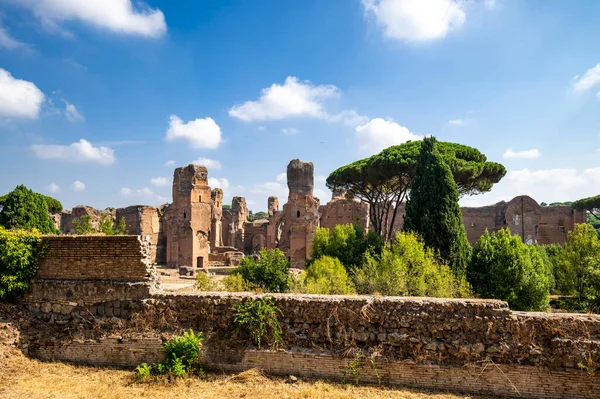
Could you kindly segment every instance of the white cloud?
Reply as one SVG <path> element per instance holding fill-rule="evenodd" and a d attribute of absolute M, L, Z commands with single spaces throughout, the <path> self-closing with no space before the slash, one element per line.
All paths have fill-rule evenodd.
<path fill-rule="evenodd" d="M 102 146 L 94 148 L 93 144 L 82 138 L 81 140 L 68 146 L 62 145 L 53 145 L 43 144 L 31 145 L 31 149 L 36 157 L 43 159 L 58 159 L 75 163 L 97 163 L 103 165 L 109 165 L 116 162 L 113 148 Z"/>
<path fill-rule="evenodd" d="M 315 182 L 320 183 L 324 183 L 326 182 L 326 178 L 328 177 L 325 176 L 319 175 L 315 177 Z"/>
<path fill-rule="evenodd" d="M 217 188 L 221 188 L 223 190 L 227 190 L 230 186 L 229 181 L 225 178 L 219 178 L 209 177 L 208 181 L 208 185 L 212 188 L 211 189 Z"/>
<path fill-rule="evenodd" d="M 537 149 L 526 150 L 520 151 L 513 151 L 513 150 L 509 148 L 504 152 L 503 157 L 505 159 L 531 159 L 538 158 L 541 156 L 541 152 Z"/>
<path fill-rule="evenodd" d="M 86 185 L 82 182 L 78 180 L 77 180 L 73 182 L 71 186 L 72 191 L 77 192 L 81 192 L 85 191 L 86 187 Z"/>
<path fill-rule="evenodd" d="M 201 165 L 202 165 L 209 169 L 220 169 L 222 166 L 219 160 L 214 160 L 202 157 L 192 162 L 192 164 Z"/>
<path fill-rule="evenodd" d="M 167 141 L 180 140 L 187 140 L 193 148 L 200 148 L 213 149 L 218 148 L 222 141 L 220 128 L 213 119 L 209 117 L 205 118 L 200 118 L 184 123 L 177 115 L 171 115 L 170 120 L 169 127 L 166 133 L 166 137 Z"/>
<path fill-rule="evenodd" d="M 272 196 L 276 196 L 279 198 L 286 198 L 288 195 L 288 189 L 286 184 L 279 181 L 271 181 L 255 184 L 249 191 L 254 194 L 258 194 L 264 197 Z"/>
<path fill-rule="evenodd" d="M 56 193 L 60 191 L 60 186 L 54 183 L 50 183 L 46 188 L 48 192 L 52 193 Z"/>
<path fill-rule="evenodd" d="M 4 27 L 0 26 L 0 47 L 3 47 L 9 49 L 13 49 L 20 48 L 25 46 L 25 44 L 17 40 L 10 36 L 10 35 Z"/>
<path fill-rule="evenodd" d="M 575 75 L 573 87 L 575 91 L 586 91 L 596 86 L 600 85 L 600 62 L 595 67 L 588 69 L 583 76 Z"/>
<path fill-rule="evenodd" d="M 446 123 L 449 125 L 458 126 L 464 125 L 465 123 L 465 121 L 461 119 L 452 119 L 454 120 L 450 120 Z"/>
<path fill-rule="evenodd" d="M 287 180 L 287 174 L 288 173 L 284 172 L 276 176 L 276 182 L 282 182 Z"/>
<path fill-rule="evenodd" d="M 300 131 L 292 127 L 288 128 L 284 128 L 280 131 L 285 135 L 294 135 L 300 133 Z"/>
<path fill-rule="evenodd" d="M 494 186 L 491 192 L 481 195 L 463 198 L 461 205 L 474 206 L 488 205 L 503 200 L 507 201 L 519 195 L 528 195 L 535 199 L 538 203 L 542 202 L 571 201 L 597 194 L 597 188 L 600 184 L 600 167 L 581 170 L 570 168 L 562 168 L 533 170 L 525 169 L 509 171 L 503 180 Z"/>
<path fill-rule="evenodd" d="M 445 37 L 449 30 L 461 27 L 465 21 L 466 15 L 463 7 L 464 1 L 448 0 L 362 0 L 366 15 L 374 17 L 378 25 L 383 29 L 386 36 L 390 38 L 410 42 L 426 41 Z"/>
<path fill-rule="evenodd" d="M 8 71 L 0 68 L 0 117 L 28 118 L 33 119 L 37 118 L 39 114 L 41 105 L 45 98 L 43 93 L 34 83 L 24 80 L 14 78 Z"/>
<path fill-rule="evenodd" d="M 136 35 L 144 37 L 155 38 L 163 36 L 167 29 L 164 14 L 158 9 L 153 9 L 141 1 L 136 1 L 134 6 L 130 0 L 22 0 L 18 3 L 30 9 L 34 14 L 46 27 L 56 30 L 60 30 L 59 23 L 65 21 L 77 20 L 95 27 L 118 33 Z"/>
<path fill-rule="evenodd" d="M 165 177 L 155 177 L 151 178 L 151 184 L 155 186 L 160 187 L 168 186 L 170 185 L 170 181 L 169 178 Z"/>
<path fill-rule="evenodd" d="M 340 122 L 340 121 L 349 126 L 355 127 L 355 126 L 366 123 L 368 121 L 368 117 L 359 114 L 353 110 L 346 110 L 334 115 L 330 115 L 327 119 L 331 122 Z"/>
<path fill-rule="evenodd" d="M 373 154 L 393 145 L 397 145 L 409 141 L 422 139 L 422 136 L 410 132 L 408 128 L 402 126 L 397 123 L 390 120 L 385 120 L 381 118 L 373 118 L 368 123 L 355 127 L 357 145 L 361 151 Z"/>
<path fill-rule="evenodd" d="M 133 189 L 126 187 L 124 187 L 119 190 L 120 195 L 125 198 L 130 199 L 137 199 L 145 201 L 148 201 L 152 204 L 160 204 L 168 202 L 168 198 L 160 195 L 151 190 L 150 188 L 146 187 L 139 189 Z"/>
<path fill-rule="evenodd" d="M 283 85 L 274 84 L 269 87 L 262 90 L 260 98 L 256 101 L 248 101 L 240 105 L 233 106 L 229 111 L 229 116 L 248 122 L 255 121 L 278 120 L 290 117 L 306 117 L 327 118 L 328 116 L 324 109 L 324 101 L 338 95 L 338 89 L 332 85 L 323 85 L 315 86 L 309 81 L 301 81 L 296 77 L 288 76 Z"/>
<path fill-rule="evenodd" d="M 174 160 L 170 160 L 166 161 L 164 165 L 167 167 L 171 167 L 176 165 L 176 161 Z"/>
<path fill-rule="evenodd" d="M 83 121 L 84 119 L 83 115 L 80 113 L 74 105 L 64 100 L 65 104 L 65 115 L 68 120 L 72 122 Z"/>

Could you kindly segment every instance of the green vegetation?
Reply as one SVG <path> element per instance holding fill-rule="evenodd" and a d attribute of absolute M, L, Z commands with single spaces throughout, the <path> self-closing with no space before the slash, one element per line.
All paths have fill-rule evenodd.
<path fill-rule="evenodd" d="M 357 292 L 361 294 L 371 294 L 376 292 L 383 295 L 412 296 L 463 297 L 469 296 L 469 288 L 463 279 L 456 277 L 447 265 L 439 262 L 436 258 L 432 249 L 426 247 L 423 241 L 414 233 L 405 233 L 401 232 L 396 235 L 394 242 L 384 248 L 380 256 L 368 255 L 364 265 L 354 273 L 354 281 Z"/>
<path fill-rule="evenodd" d="M 180 377 L 188 373 L 203 374 L 203 370 L 199 367 L 198 360 L 203 338 L 201 332 L 196 335 L 192 329 L 180 336 L 175 336 L 163 345 L 164 361 L 153 365 L 143 363 L 136 368 L 137 378 L 138 382 L 145 382 L 152 376 L 164 375 L 164 374 L 175 377 Z"/>
<path fill-rule="evenodd" d="M 284 253 L 278 249 L 261 249 L 257 260 L 252 257 L 244 257 L 239 266 L 232 271 L 232 274 L 241 276 L 245 286 L 245 288 L 260 289 L 266 292 L 284 292 L 288 291 L 290 282 L 289 271 L 289 264 Z"/>
<path fill-rule="evenodd" d="M 454 180 L 450 167 L 445 163 L 437 148 L 436 141 L 434 137 L 428 137 L 423 140 L 410 190 L 410 197 L 406 204 L 406 213 L 404 219 L 404 231 L 415 232 L 424 239 L 425 245 L 434 249 L 450 266 L 457 276 L 464 276 L 466 271 L 470 256 L 470 248 L 466 235 L 458 202 L 459 198 L 458 186 Z"/>
<path fill-rule="evenodd" d="M 313 239 L 311 254 L 311 259 L 315 260 L 326 256 L 337 258 L 344 266 L 348 272 L 353 271 L 363 263 L 367 253 L 372 255 L 380 253 L 383 246 L 383 241 L 376 233 L 371 231 L 367 235 L 359 225 L 345 224 L 347 225 L 337 225 L 333 229 L 323 228 L 317 228 L 316 232 Z"/>
<path fill-rule="evenodd" d="M 473 248 L 473 252 L 467 275 L 475 293 L 482 298 L 494 298 L 507 301 L 512 309 L 521 310 L 547 310 L 549 299 L 549 283 L 544 261 L 537 247 L 524 244 L 518 235 L 512 235 L 508 229 L 503 229 L 490 235 L 487 230 Z"/>
<path fill-rule="evenodd" d="M 399 204 L 406 198 L 413 180 L 421 147 L 423 141 L 413 141 L 385 149 L 378 154 L 338 168 L 328 176 L 326 183 L 329 188 L 333 190 L 343 189 L 350 195 L 370 204 L 370 218 L 374 231 L 380 236 L 389 241 L 393 239 L 392 229 L 387 228 L 395 222 Z M 437 146 L 442 159 L 449 167 L 461 195 L 489 192 L 493 185 L 502 179 L 507 172 L 501 164 L 487 161 L 487 157 L 475 148 L 459 144 L 446 142 L 438 142 Z"/>
<path fill-rule="evenodd" d="M 253 342 L 260 348 L 263 343 L 270 343 L 273 348 L 277 348 L 283 343 L 282 330 L 278 317 L 283 314 L 280 308 L 275 305 L 272 297 L 267 296 L 256 300 L 248 300 L 235 304 L 233 308 L 234 312 L 234 325 L 238 334 L 248 335 Z"/>
<path fill-rule="evenodd" d="M 53 214 L 57 214 L 61 212 L 63 208 L 62 204 L 56 199 L 42 194 L 36 193 L 44 199 L 47 205 L 49 212 Z M 4 194 L 6 195 L 0 196 L 0 208 L 4 206 L 4 203 L 8 196 L 8 194 Z"/>
<path fill-rule="evenodd" d="M 53 234 L 58 233 L 48 212 L 48 205 L 44 197 L 40 194 L 34 192 L 23 185 L 19 185 L 12 191 L 3 197 L 0 213 L 0 226 L 9 229 L 20 229 L 31 230 L 35 229 L 44 234 Z"/>
<path fill-rule="evenodd" d="M 92 224 L 90 215 L 87 214 L 73 220 L 73 224 L 75 228 L 76 235 L 86 235 L 94 233 L 95 231 Z"/>
<path fill-rule="evenodd" d="M 308 293 L 315 294 L 340 295 L 355 293 L 354 287 L 343 265 L 338 259 L 327 256 L 323 256 L 312 263 L 300 277 L 302 285 L 301 291 Z"/>
<path fill-rule="evenodd" d="M 72 221 L 77 235 L 87 235 L 97 233 L 102 233 L 106 235 L 121 235 L 126 234 L 126 229 L 125 218 L 122 216 L 118 222 L 114 221 L 110 213 L 102 213 L 99 225 L 99 229 L 94 229 L 90 215 L 86 214 Z"/>
<path fill-rule="evenodd" d="M 39 232 L 35 231 L 13 230 L 6 230 L 0 226 L 0 299 L 10 299 L 27 291 L 30 279 L 34 276 L 37 270 L 39 261 L 43 255 L 43 249 Z"/>
<path fill-rule="evenodd" d="M 572 205 L 572 207 L 577 210 L 586 210 L 587 223 L 593 226 L 596 231 L 598 238 L 600 238 L 600 195 L 592 197 L 585 198 L 575 201 Z"/>

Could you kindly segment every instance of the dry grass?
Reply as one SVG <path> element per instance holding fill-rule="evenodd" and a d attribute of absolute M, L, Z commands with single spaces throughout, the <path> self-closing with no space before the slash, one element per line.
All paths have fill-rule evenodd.
<path fill-rule="evenodd" d="M 58 363 L 45 363 L 24 357 L 14 350 L 9 359 L 0 368 L 0 398 L 22 399 L 51 398 L 63 399 L 78 398 L 88 398 L 92 399 L 115 398 L 131 399 L 140 398 L 201 398 L 205 399 L 230 398 L 275 398 L 279 399 L 294 398 L 320 398 L 340 399 L 344 398 L 461 399 L 492 399 L 488 397 L 439 393 L 400 388 L 353 385 L 311 380 L 301 380 L 293 384 L 287 383 L 285 378 L 267 376 L 256 370 L 251 370 L 235 375 L 224 375 L 210 374 L 203 378 L 186 378 L 173 383 L 134 383 L 133 372 L 112 369 L 84 367 Z"/>

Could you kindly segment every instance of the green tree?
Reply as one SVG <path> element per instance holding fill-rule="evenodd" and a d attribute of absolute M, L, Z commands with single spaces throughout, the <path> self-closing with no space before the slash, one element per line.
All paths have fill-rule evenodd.
<path fill-rule="evenodd" d="M 439 262 L 436 258 L 432 249 L 425 247 L 424 242 L 414 233 L 397 232 L 393 242 L 385 247 L 380 255 L 368 255 L 362 267 L 355 271 L 353 278 L 357 292 L 361 294 L 372 294 L 376 292 L 385 295 L 455 297 L 469 296 L 470 291 L 464 279 L 455 276 L 447 265 Z"/>
<path fill-rule="evenodd" d="M 312 263 L 306 270 L 301 277 L 303 281 L 303 291 L 307 293 L 316 294 L 339 295 L 355 293 L 353 285 L 347 273 L 345 268 L 338 259 L 327 256 L 323 256 Z"/>
<path fill-rule="evenodd" d="M 36 193 L 37 194 L 43 197 L 46 203 L 47 203 L 48 209 L 51 214 L 56 214 L 60 213 L 63 209 L 63 207 L 61 203 L 56 199 L 42 194 Z M 4 202 L 8 196 L 8 194 L 4 194 L 6 195 L 0 196 L 0 209 L 4 204 Z"/>
<path fill-rule="evenodd" d="M 104 213 L 101 217 L 99 224 L 100 233 L 101 232 L 107 235 L 124 235 L 126 232 L 126 227 L 125 218 L 121 217 L 118 222 L 113 219 L 110 213 Z M 91 227 L 91 223 L 90 226 L 87 226 L 84 228 Z"/>
<path fill-rule="evenodd" d="M 0 299 L 12 298 L 27 291 L 30 279 L 34 276 L 37 270 L 39 260 L 43 253 L 43 248 L 41 244 L 41 238 L 38 231 L 13 230 L 6 230 L 0 226 Z"/>
<path fill-rule="evenodd" d="M 34 192 L 23 185 L 19 185 L 12 191 L 5 196 L 0 213 L 0 226 L 9 229 L 22 229 L 29 230 L 36 229 L 43 233 L 58 233 L 48 212 L 48 207 L 46 201 L 43 196 Z"/>
<path fill-rule="evenodd" d="M 426 137 L 423 142 L 415 171 L 415 176 L 410 187 L 410 196 L 406 204 L 406 212 L 404 220 L 404 230 L 410 232 L 416 232 L 423 238 L 425 245 L 439 252 L 440 256 L 446 261 L 458 276 L 464 276 L 470 258 L 470 248 L 462 220 L 462 216 L 458 202 L 459 194 L 457 185 L 453 178 L 450 168 L 444 161 L 437 148 L 435 137 Z"/>
<path fill-rule="evenodd" d="M 377 234 L 371 231 L 365 234 L 363 229 L 359 225 L 346 224 L 344 225 L 336 225 L 333 229 L 323 228 L 318 228 L 314 236 L 311 251 L 311 262 L 326 256 L 336 258 L 343 264 L 347 271 L 351 271 L 362 264 L 366 253 L 376 254 L 380 252 L 383 246 L 383 242 Z"/>
<path fill-rule="evenodd" d="M 333 190 L 343 189 L 350 195 L 370 204 L 370 218 L 374 231 L 388 240 L 393 239 L 393 231 L 388 227 L 393 225 L 396 218 L 399 205 L 404 201 L 409 191 L 411 183 L 414 177 L 422 141 L 413 141 L 385 149 L 378 154 L 338 168 L 329 175 L 326 181 L 327 186 Z M 506 174 L 505 168 L 500 164 L 487 161 L 486 156 L 474 148 L 459 144 L 446 142 L 438 142 L 438 149 L 444 161 L 450 168 L 460 194 L 477 194 L 486 192 Z"/>
<path fill-rule="evenodd" d="M 518 310 L 545 310 L 549 302 L 549 284 L 545 265 L 538 249 L 534 246 L 526 246 L 518 235 L 512 235 L 509 229 L 503 229 L 491 234 L 485 232 L 474 246 L 471 260 L 467 274 L 468 280 L 471 284 L 475 293 L 482 298 L 491 298 L 500 299 L 508 302 L 511 308 Z"/>
<path fill-rule="evenodd" d="M 568 293 L 573 293 L 577 295 L 580 302 L 585 308 L 597 310 L 600 305 L 600 242 L 593 227 L 588 224 L 577 224 L 574 229 L 568 233 L 567 238 L 562 254 L 562 268 L 559 274 L 561 286 Z"/>
<path fill-rule="evenodd" d="M 587 223 L 593 225 L 596 230 L 598 238 L 600 238 L 600 195 L 581 199 L 572 203 L 573 209 L 586 211 Z"/>
<path fill-rule="evenodd" d="M 75 228 L 76 235 L 86 235 L 91 234 L 95 232 L 91 220 L 91 215 L 85 214 L 78 218 L 73 220 L 73 224 Z"/>
<path fill-rule="evenodd" d="M 289 269 L 289 264 L 284 253 L 278 249 L 261 249 L 257 260 L 252 257 L 244 257 L 239 266 L 232 271 L 232 274 L 241 276 L 246 287 L 258 288 L 268 292 L 287 292 L 290 284 Z"/>

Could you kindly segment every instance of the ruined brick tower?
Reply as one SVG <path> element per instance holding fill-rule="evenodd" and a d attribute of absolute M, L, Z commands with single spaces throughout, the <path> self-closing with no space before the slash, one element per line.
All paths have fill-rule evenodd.
<path fill-rule="evenodd" d="M 220 188 L 216 188 L 211 191 L 212 207 L 212 222 L 210 236 L 210 244 L 211 252 L 214 252 L 216 248 L 222 246 L 222 218 L 223 192 Z"/>
<path fill-rule="evenodd" d="M 319 200 L 313 196 L 314 182 L 314 165 L 310 162 L 304 162 L 298 159 L 294 159 L 287 166 L 287 178 L 289 193 L 287 202 L 283 207 L 283 221 L 279 248 L 288 253 L 291 268 L 304 268 L 309 258 L 314 234 L 319 224 Z"/>
<path fill-rule="evenodd" d="M 208 185 L 208 172 L 206 167 L 191 164 L 187 166 L 175 169 L 173 183 L 173 202 L 169 207 L 166 215 L 168 228 L 167 261 L 168 266 L 173 267 L 183 266 L 202 267 L 208 265 L 209 243 L 209 237 L 211 233 L 212 211 L 211 191 Z"/>

